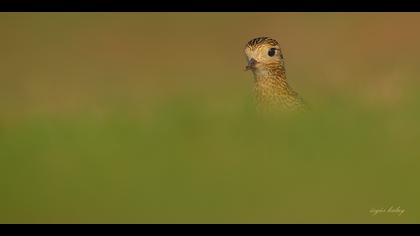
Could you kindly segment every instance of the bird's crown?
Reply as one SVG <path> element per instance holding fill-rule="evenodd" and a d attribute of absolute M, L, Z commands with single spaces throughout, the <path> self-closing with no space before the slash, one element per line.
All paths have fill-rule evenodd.
<path fill-rule="evenodd" d="M 259 45 L 267 45 L 276 46 L 280 44 L 274 39 L 267 37 L 258 37 L 249 41 L 246 45 L 246 46 L 251 48 L 256 46 Z"/>

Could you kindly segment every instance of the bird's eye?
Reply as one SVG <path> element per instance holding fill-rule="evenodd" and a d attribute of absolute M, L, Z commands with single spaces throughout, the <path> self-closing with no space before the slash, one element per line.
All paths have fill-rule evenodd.
<path fill-rule="evenodd" d="M 270 48 L 269 52 L 268 50 L 268 54 L 271 58 L 272 57 L 275 55 L 276 49 L 277 48 Z"/>

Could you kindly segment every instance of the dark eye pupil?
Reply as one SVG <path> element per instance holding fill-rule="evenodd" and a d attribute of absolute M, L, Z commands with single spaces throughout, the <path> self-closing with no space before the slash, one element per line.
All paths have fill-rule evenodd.
<path fill-rule="evenodd" d="M 275 48 L 271 48 L 268 52 L 268 55 L 271 57 L 275 55 L 275 51 L 276 49 Z"/>

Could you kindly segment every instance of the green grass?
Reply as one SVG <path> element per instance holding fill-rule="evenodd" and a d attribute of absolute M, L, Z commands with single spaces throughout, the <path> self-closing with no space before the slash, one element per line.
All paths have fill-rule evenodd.
<path fill-rule="evenodd" d="M 6 126 L 1 126 L 0 145 L 2 152 L 0 181 L 2 188 L 0 199 L 0 221 L 6 223 L 26 222 L 31 223 L 102 223 L 106 222 L 125 223 L 310 223 L 344 222 L 418 223 L 420 208 L 418 201 L 419 191 L 417 187 L 420 148 L 415 141 L 419 126 L 404 127 L 419 118 L 420 113 L 413 107 L 399 113 L 390 112 L 385 109 L 369 110 L 343 103 L 321 108 L 306 115 L 261 117 L 254 113 L 249 103 L 239 104 L 235 110 L 221 106 L 216 109 L 180 99 L 157 107 L 147 116 L 136 115 L 124 109 L 112 109 L 102 118 L 85 112 L 71 118 L 46 115 L 27 118 Z M 370 216 L 369 209 L 392 206 L 404 208 L 406 212 L 400 217 L 390 214 Z"/>

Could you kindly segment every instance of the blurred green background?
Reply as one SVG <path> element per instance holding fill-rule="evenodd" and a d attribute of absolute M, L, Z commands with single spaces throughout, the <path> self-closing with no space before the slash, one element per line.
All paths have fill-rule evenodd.
<path fill-rule="evenodd" d="M 419 97 L 420 13 L 79 13 L 0 13 L 0 223 L 420 223 L 420 152 Z M 247 41 L 258 36 L 269 36 L 279 40 L 285 55 L 288 78 L 291 84 L 312 107 L 310 114 L 261 117 L 254 111 L 252 74 L 243 71 L 245 64 L 243 49 Z M 405 209 L 402 215 L 387 213 L 371 216 L 370 210 L 390 207 Z"/>

